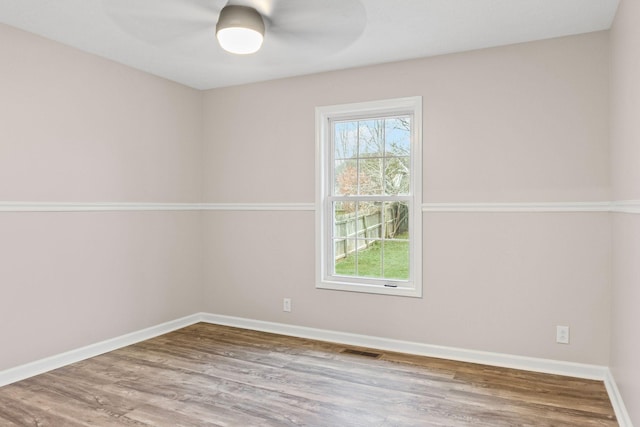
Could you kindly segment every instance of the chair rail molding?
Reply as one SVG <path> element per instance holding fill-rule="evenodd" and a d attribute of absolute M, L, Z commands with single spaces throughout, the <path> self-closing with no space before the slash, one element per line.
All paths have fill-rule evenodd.
<path fill-rule="evenodd" d="M 53 201 L 49 202 L 21 201 L 0 201 L 0 212 L 79 212 L 122 211 L 316 211 L 315 203 L 298 202 L 294 203 L 184 203 L 96 202 L 65 202 Z M 568 202 L 500 202 L 449 203 L 432 202 L 422 203 L 422 213 L 482 213 L 521 212 L 525 213 L 566 212 L 607 212 L 636 214 L 640 213 L 640 200 L 622 200 L 618 201 Z"/>

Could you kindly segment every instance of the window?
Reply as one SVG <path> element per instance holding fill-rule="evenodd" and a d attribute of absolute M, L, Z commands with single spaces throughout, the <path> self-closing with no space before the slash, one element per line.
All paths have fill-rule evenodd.
<path fill-rule="evenodd" d="M 317 181 L 316 218 L 318 249 L 316 264 L 317 288 L 422 297 L 421 274 L 421 143 L 422 101 L 421 96 L 362 103 L 320 107 L 316 108 L 317 150 L 316 177 Z"/>

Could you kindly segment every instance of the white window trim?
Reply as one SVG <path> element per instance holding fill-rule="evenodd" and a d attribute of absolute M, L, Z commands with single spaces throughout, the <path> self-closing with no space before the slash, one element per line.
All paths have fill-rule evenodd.
<path fill-rule="evenodd" d="M 413 297 L 422 297 L 422 119 L 422 97 L 418 96 L 366 102 L 316 107 L 316 225 L 316 288 Z M 328 265 L 329 244 L 333 244 L 327 218 L 329 211 L 326 205 L 332 182 L 327 163 L 331 160 L 331 143 L 327 143 L 331 135 L 331 120 L 350 119 L 360 116 L 391 115 L 395 114 L 409 114 L 413 115 L 412 126 L 411 181 L 412 197 L 409 228 L 410 232 L 410 279 L 405 286 L 389 287 L 362 283 L 356 278 L 352 281 L 341 281 L 329 276 Z"/>

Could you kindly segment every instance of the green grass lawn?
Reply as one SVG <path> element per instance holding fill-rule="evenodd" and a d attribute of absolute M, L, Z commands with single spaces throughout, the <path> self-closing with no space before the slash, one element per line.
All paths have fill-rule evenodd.
<path fill-rule="evenodd" d="M 371 277 L 381 277 L 392 279 L 408 280 L 409 276 L 409 259 L 408 241 L 395 241 L 375 242 L 370 247 L 358 251 L 357 256 L 355 252 L 342 259 L 337 261 L 335 269 L 337 274 L 348 276 Z M 356 266 L 356 259 L 357 257 L 357 269 Z M 382 249 L 384 245 L 384 254 Z"/>

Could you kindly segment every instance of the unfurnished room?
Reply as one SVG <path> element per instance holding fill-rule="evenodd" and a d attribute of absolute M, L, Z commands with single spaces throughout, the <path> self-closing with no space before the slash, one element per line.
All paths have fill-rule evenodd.
<path fill-rule="evenodd" d="M 640 0 L 0 0 L 0 426 L 623 426 L 640 426 Z"/>

